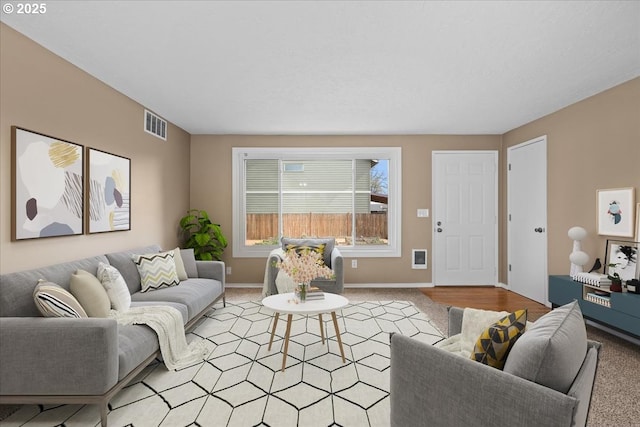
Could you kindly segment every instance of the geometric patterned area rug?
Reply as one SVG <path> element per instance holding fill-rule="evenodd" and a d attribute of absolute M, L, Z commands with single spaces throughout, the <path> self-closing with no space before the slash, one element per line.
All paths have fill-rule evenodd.
<path fill-rule="evenodd" d="M 267 351 L 273 315 L 258 302 L 228 302 L 225 308 L 220 301 L 187 335 L 187 341 L 205 340 L 211 351 L 205 361 L 178 371 L 168 371 L 162 362 L 156 360 L 110 402 L 108 419 L 109 427 L 199 426 L 228 427 L 266 426 L 270 427 L 389 426 L 389 385 L 390 353 L 389 332 L 397 332 L 430 344 L 440 341 L 445 336 L 409 301 L 353 302 L 337 313 L 346 362 L 342 363 L 331 316 L 324 316 L 325 344 L 321 342 L 318 316 L 293 316 L 286 371 L 281 372 L 283 339 L 286 327 L 286 316 L 280 316 L 272 349 Z M 0 424 L 4 426 L 100 426 L 99 415 L 96 405 L 25 405 Z"/>

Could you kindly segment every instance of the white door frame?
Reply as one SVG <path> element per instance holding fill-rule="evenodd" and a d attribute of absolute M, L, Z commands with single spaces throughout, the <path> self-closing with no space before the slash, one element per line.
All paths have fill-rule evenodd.
<path fill-rule="evenodd" d="M 495 205 L 494 207 L 496 215 L 495 221 L 494 246 L 494 274 L 493 281 L 495 286 L 499 285 L 498 280 L 499 248 L 499 214 L 499 171 L 498 167 L 499 163 L 499 150 L 434 150 L 432 153 L 432 242 L 432 260 L 431 265 L 433 266 L 432 277 L 432 284 L 436 287 L 437 269 L 435 259 L 436 254 L 435 247 L 435 236 L 437 227 L 434 223 L 437 214 L 436 191 L 437 180 L 434 167 L 435 155 L 440 154 L 485 154 L 489 153 L 494 155 L 495 163 L 495 185 L 494 189 L 495 199 Z"/>
<path fill-rule="evenodd" d="M 545 172 L 545 190 L 546 194 L 543 212 L 544 217 L 541 224 L 544 229 L 545 246 L 544 244 L 545 251 L 543 259 L 543 276 L 547 285 L 544 290 L 544 304 L 550 306 L 548 299 L 548 238 L 547 234 L 548 226 L 548 217 L 547 213 L 548 201 L 548 166 L 545 158 L 544 170 Z M 506 193 L 507 197 L 507 280 L 508 283 L 507 288 L 511 290 L 511 272 L 509 266 L 511 265 L 514 243 L 512 240 L 512 234 L 511 230 L 512 224 L 509 218 L 509 212 L 510 214 L 512 201 L 510 195 L 511 183 L 509 178 L 508 169 L 507 171 L 507 189 Z M 511 153 L 515 150 L 534 143 L 544 142 L 546 151 L 547 145 L 547 135 L 543 135 L 507 148 L 507 169 L 511 162 Z"/>

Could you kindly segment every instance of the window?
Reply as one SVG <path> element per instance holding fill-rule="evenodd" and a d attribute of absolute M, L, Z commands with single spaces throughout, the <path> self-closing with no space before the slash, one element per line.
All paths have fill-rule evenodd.
<path fill-rule="evenodd" d="M 351 257 L 400 257 L 401 181 L 401 149 L 381 147 L 364 148 L 233 148 L 233 257 L 266 257 L 273 248 L 277 247 L 281 236 L 298 238 L 307 237 L 334 237 L 343 255 Z"/>

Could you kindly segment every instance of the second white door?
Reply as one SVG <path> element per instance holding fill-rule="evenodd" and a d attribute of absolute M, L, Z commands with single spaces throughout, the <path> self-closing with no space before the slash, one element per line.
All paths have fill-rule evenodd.
<path fill-rule="evenodd" d="M 433 189 L 433 285 L 497 285 L 497 280 L 497 151 L 453 151 L 442 152 L 434 151 L 432 155 Z"/>

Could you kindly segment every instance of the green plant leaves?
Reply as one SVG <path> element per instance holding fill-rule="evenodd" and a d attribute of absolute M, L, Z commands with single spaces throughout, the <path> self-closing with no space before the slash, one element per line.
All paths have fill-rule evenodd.
<path fill-rule="evenodd" d="M 222 232 L 220 225 L 212 223 L 207 212 L 203 210 L 192 209 L 187 212 L 187 215 L 180 219 L 180 226 L 186 236 L 185 248 L 193 248 L 196 259 L 203 260 L 220 260 L 224 250 L 227 247 L 228 243 Z"/>

